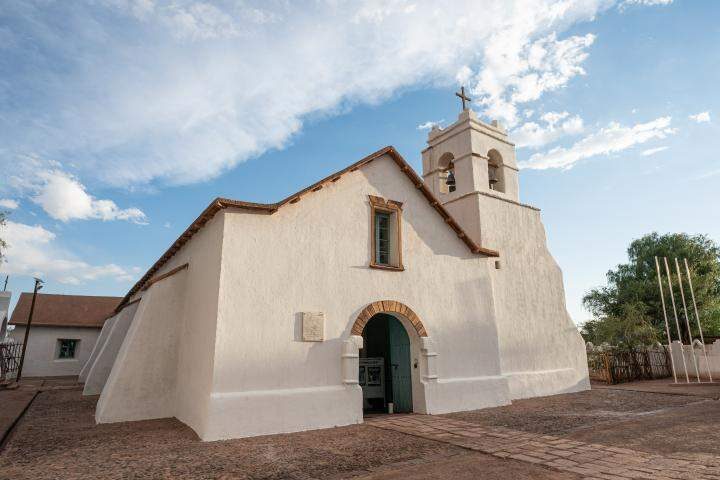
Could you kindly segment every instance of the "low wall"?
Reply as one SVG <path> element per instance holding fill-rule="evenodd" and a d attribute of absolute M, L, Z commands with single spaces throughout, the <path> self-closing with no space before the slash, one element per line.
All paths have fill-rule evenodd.
<path fill-rule="evenodd" d="M 679 380 L 686 378 L 685 368 L 687 368 L 687 373 L 690 380 L 697 379 L 698 374 L 702 380 L 709 380 L 710 375 L 715 380 L 720 380 L 720 340 L 716 340 L 713 344 L 705 345 L 705 353 L 702 346 L 697 340 L 692 347 L 688 345 L 681 345 L 679 341 L 672 342 L 672 355 L 677 375 Z M 683 355 L 685 361 L 683 364 Z"/>

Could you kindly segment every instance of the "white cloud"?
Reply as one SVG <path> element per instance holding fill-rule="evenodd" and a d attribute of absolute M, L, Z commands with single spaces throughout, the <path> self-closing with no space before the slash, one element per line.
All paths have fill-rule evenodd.
<path fill-rule="evenodd" d="M 710 122 L 710 120 L 711 120 L 709 111 L 705 111 L 693 115 L 689 115 L 689 119 L 694 121 L 698 123 Z"/>
<path fill-rule="evenodd" d="M 39 225 L 30 225 L 8 221 L 1 231 L 2 238 L 8 243 L 3 271 L 12 274 L 36 276 L 69 284 L 79 284 L 107 277 L 114 278 L 118 281 L 126 282 L 132 280 L 137 268 L 127 269 L 114 264 L 98 265 L 92 265 L 77 258 L 56 245 L 56 234 Z"/>
<path fill-rule="evenodd" d="M 11 210 L 17 209 L 19 205 L 19 204 L 16 200 L 4 198 L 5 199 L 0 199 L 0 206 L 1 208 L 5 208 Z"/>
<path fill-rule="evenodd" d="M 429 130 L 436 126 L 440 128 L 441 124 L 444 120 L 440 120 L 438 121 L 428 121 L 421 124 L 417 126 L 418 131 L 419 130 Z"/>
<path fill-rule="evenodd" d="M 654 139 L 662 139 L 677 132 L 675 128 L 670 127 L 671 117 L 661 117 L 649 122 L 635 125 L 631 127 L 626 127 L 614 122 L 602 129 L 585 137 L 568 148 L 560 147 L 553 148 L 547 152 L 534 154 L 527 161 L 519 162 L 520 168 L 533 169 L 540 169 L 559 168 L 568 169 L 582 159 L 619 152 Z"/>
<path fill-rule="evenodd" d="M 633 5 L 647 6 L 666 5 L 673 3 L 673 0 L 624 0 L 619 4 L 619 8 L 622 9 L 628 6 Z"/>
<path fill-rule="evenodd" d="M 660 146 L 662 147 L 650 148 L 652 149 L 647 149 L 641 152 L 642 157 L 643 156 L 650 156 L 655 154 L 666 150 L 670 148 L 667 146 Z"/>
<path fill-rule="evenodd" d="M 472 92 L 479 97 L 478 101 L 484 108 L 483 113 L 489 116 L 500 120 L 511 127 L 518 123 L 518 105 L 538 100 L 545 92 L 552 91 L 565 87 L 573 77 L 586 74 L 581 65 L 588 56 L 587 50 L 594 42 L 595 36 L 591 34 L 570 37 L 566 39 L 558 39 L 555 32 L 533 41 L 517 33 L 513 28 L 506 31 L 500 31 L 484 48 L 485 62 L 476 79 Z"/>
<path fill-rule="evenodd" d="M 120 209 L 112 200 L 98 200 L 87 193 L 84 186 L 76 178 L 58 169 L 43 171 L 38 175 L 42 182 L 32 200 L 39 205 L 53 218 L 65 222 L 76 219 L 100 219 L 104 221 L 115 220 L 127 220 L 142 224 L 148 223 L 145 214 L 137 208 Z"/>
<path fill-rule="evenodd" d="M 549 112 L 541 116 L 545 124 L 541 125 L 535 122 L 529 122 L 525 123 L 510 133 L 510 138 L 519 147 L 530 147 L 537 148 L 556 141 L 561 138 L 568 135 L 575 135 L 581 133 L 584 127 L 582 118 L 576 115 L 569 118 L 569 112 Z"/>
<path fill-rule="evenodd" d="M 23 59 L 24 68 L 7 72 L 0 84 L 0 98 L 11 93 L 17 101 L 0 103 L 0 143 L 5 151 L 0 167 L 8 172 L 21 156 L 33 154 L 75 164 L 82 179 L 117 186 L 180 184 L 207 180 L 249 158 L 286 145 L 302 128 L 304 119 L 311 114 L 331 115 L 355 104 L 378 102 L 405 88 L 455 85 L 456 77 L 474 83 L 485 113 L 512 122 L 518 106 L 564 86 L 583 71 L 581 66 L 595 37 L 590 34 L 563 38 L 562 32 L 579 22 L 588 21 L 612 5 L 608 0 L 483 1 L 467 0 L 438 5 L 431 1 L 299 2 L 205 2 L 186 0 L 104 0 L 88 1 L 89 5 L 65 7 L 62 25 L 57 22 L 58 7 L 41 2 L 3 4 L 3 14 L 17 38 L 33 38 L 0 53 Z"/>

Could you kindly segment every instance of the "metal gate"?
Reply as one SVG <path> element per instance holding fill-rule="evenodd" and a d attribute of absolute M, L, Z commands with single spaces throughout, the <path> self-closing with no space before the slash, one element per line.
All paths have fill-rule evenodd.
<path fill-rule="evenodd" d="M 6 380 L 9 377 L 14 377 L 19 367 L 23 344 L 21 343 L 0 343 L 0 381 Z"/>

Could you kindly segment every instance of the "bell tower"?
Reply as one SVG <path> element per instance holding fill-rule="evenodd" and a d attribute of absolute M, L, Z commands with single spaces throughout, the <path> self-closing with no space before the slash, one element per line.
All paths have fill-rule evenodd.
<path fill-rule="evenodd" d="M 428 147 L 422 152 L 423 170 L 423 178 L 426 185 L 453 216 L 457 219 L 474 240 L 482 244 L 480 218 L 482 200 L 489 197 L 514 202 L 519 202 L 518 171 L 515 154 L 515 145 L 508 140 L 506 131 L 495 120 L 490 124 L 481 121 L 473 110 L 464 107 L 467 99 L 462 91 L 458 95 L 463 101 L 463 109 L 456 122 L 445 128 L 434 127 L 428 134 Z"/>

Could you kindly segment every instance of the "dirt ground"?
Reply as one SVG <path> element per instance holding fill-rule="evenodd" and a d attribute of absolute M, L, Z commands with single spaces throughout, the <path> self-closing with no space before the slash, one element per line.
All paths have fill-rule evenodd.
<path fill-rule="evenodd" d="M 574 474 L 565 474 L 538 465 L 471 452 L 461 447 L 365 425 L 216 442 L 200 442 L 191 429 L 174 419 L 94 425 L 94 407 L 98 397 L 82 397 L 80 390 L 53 389 L 41 391 L 9 437 L 0 456 L 0 479 L 108 478 L 255 479 L 362 478 L 378 480 L 406 478 L 499 479 L 578 479 Z M 599 389 L 586 392 L 518 401 L 509 406 L 447 415 L 474 423 L 563 436 L 588 442 L 627 447 L 657 453 L 699 452 L 720 455 L 720 433 L 716 430 L 720 416 L 720 404 L 713 395 L 689 396 L 678 390 L 676 394 L 640 392 L 629 389 Z"/>
<path fill-rule="evenodd" d="M 685 388 L 667 387 L 667 381 L 653 382 L 639 382 L 611 388 L 596 386 L 590 391 L 515 401 L 512 405 L 476 411 L 454 413 L 446 416 L 488 426 L 501 426 L 529 432 L 561 436 L 580 441 L 634 449 L 658 454 L 697 453 L 720 455 L 720 432 L 717 427 L 720 423 L 720 402 L 714 399 L 720 394 L 720 387 L 691 387 Z M 650 393 L 647 389 L 667 391 L 672 393 Z"/>
<path fill-rule="evenodd" d="M 119 479 L 179 478 L 196 479 L 224 478 L 272 479 L 343 478 L 416 468 L 421 464 L 443 469 L 443 463 L 459 455 L 467 456 L 467 451 L 462 448 L 362 425 L 283 435 L 277 435 L 217 442 L 200 442 L 191 429 L 174 419 L 95 425 L 93 416 L 96 397 L 82 397 L 79 390 L 42 391 L 14 431 L 0 457 L 0 479 L 69 479 L 90 478 Z M 550 470 L 514 461 L 506 461 L 475 454 L 476 467 L 498 472 L 498 476 L 488 476 L 484 478 L 505 478 L 500 472 L 516 472 L 519 479 L 544 478 L 576 478 L 572 477 L 558 477 Z"/>

